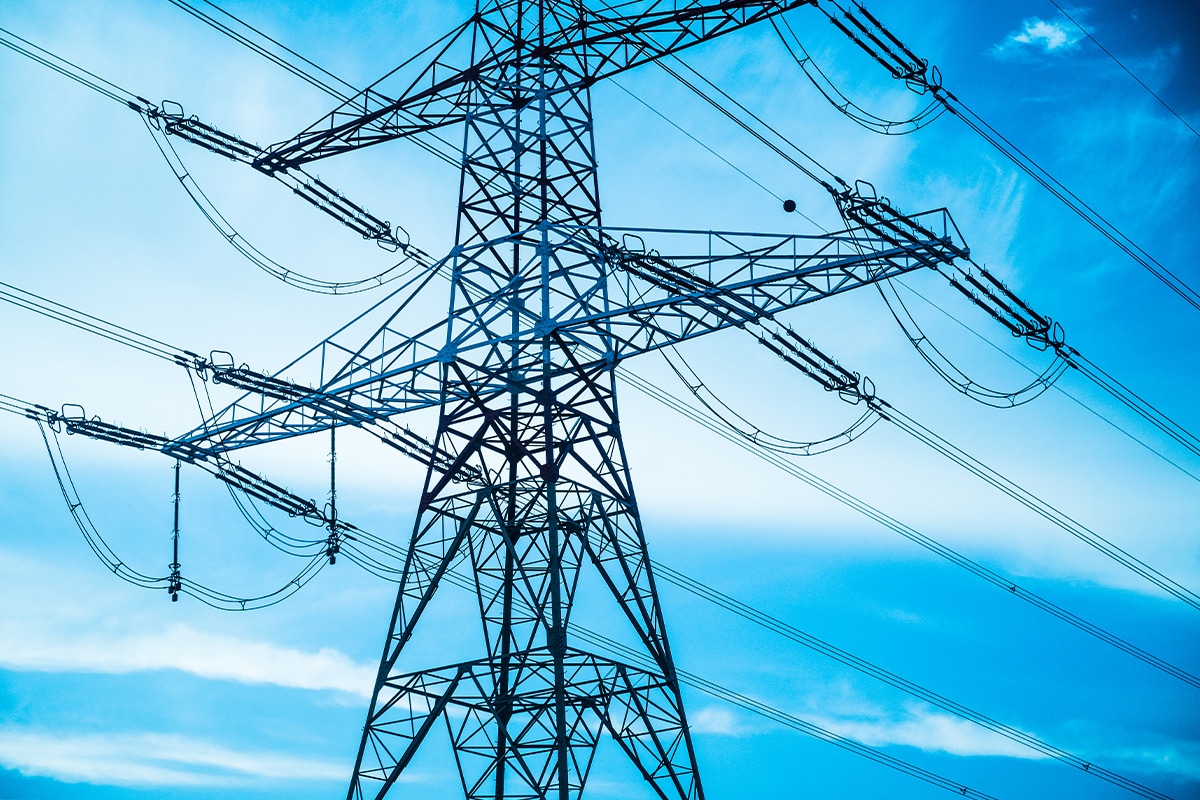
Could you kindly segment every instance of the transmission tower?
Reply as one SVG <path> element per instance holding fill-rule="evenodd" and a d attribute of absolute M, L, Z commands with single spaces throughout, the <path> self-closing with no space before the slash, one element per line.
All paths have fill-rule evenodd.
<path fill-rule="evenodd" d="M 947 258 L 944 235 L 896 247 L 865 232 L 821 237 L 618 231 L 602 228 L 590 89 L 599 80 L 777 15 L 804 2 L 760 0 L 634 3 L 594 10 L 577 1 L 481 0 L 469 21 L 438 43 L 397 100 L 369 88 L 294 138 L 242 159 L 281 179 L 316 160 L 453 124 L 465 126 L 455 246 L 446 261 L 453 287 L 446 319 L 418 336 L 404 336 L 391 318 L 364 342 L 343 342 L 344 364 L 307 395 L 268 390 L 266 404 L 236 404 L 173 445 L 177 453 L 213 454 L 347 424 L 368 425 L 413 409 L 437 406 L 440 415 L 433 452 L 348 796 L 386 796 L 435 725 L 447 726 L 467 798 L 580 797 L 601 736 L 614 739 L 658 797 L 703 798 L 701 782 L 621 437 L 613 369 L 633 356 L 731 326 L 770 325 L 775 313 Z M 469 564 L 481 614 L 484 650 L 477 660 L 413 670 L 406 647 L 441 580 L 458 563 Z M 653 666 L 635 666 L 579 649 L 567 634 L 582 571 L 595 570 Z M 645 239 L 671 251 L 646 250 Z"/>
<path fill-rule="evenodd" d="M 196 465 L 241 493 L 328 529 L 302 579 L 366 533 L 338 518 L 331 451 L 330 503 L 323 509 L 231 461 L 233 451 L 323 431 L 361 427 L 428 468 L 347 798 L 386 797 L 437 726 L 445 727 L 467 798 L 581 798 L 601 738 L 612 738 L 658 798 L 703 798 L 704 794 L 623 445 L 617 406 L 616 369 L 631 358 L 725 329 L 738 328 L 828 390 L 868 410 L 853 428 L 884 418 L 1174 596 L 1200 609 L 1200 596 L 1149 567 L 954 447 L 875 395 L 870 381 L 842 367 L 776 318 L 791 308 L 929 267 L 1013 334 L 1056 359 L 1031 385 L 1012 393 L 987 390 L 922 350 L 923 335 L 897 320 L 925 359 L 956 389 L 987 405 L 1016 405 L 1040 394 L 1070 366 L 1187 448 L 1200 454 L 1200 442 L 1065 344 L 1061 330 L 974 262 L 945 209 L 906 216 L 868 185 L 812 172 L 744 122 L 740 125 L 830 192 L 848 230 L 817 236 L 603 227 L 590 90 L 601 80 L 774 17 L 817 0 L 648 0 L 590 7 L 581 0 L 479 0 L 472 17 L 369 88 L 350 97 L 306 75 L 345 102 L 297 136 L 264 149 L 209 126 L 171 102 L 158 106 L 21 39 L 3 43 L 141 114 L 171 167 L 208 218 L 243 255 L 279 279 L 308 290 L 346 293 L 384 284 L 402 264 L 421 269 L 414 291 L 401 288 L 288 367 L 319 366 L 317 389 L 236 365 L 229 353 L 201 357 L 10 286 L 6 300 L 176 364 L 247 394 L 187 434 L 173 439 L 110 424 L 66 405 L 61 413 L 0 394 L 0 406 L 44 425 L 139 449 L 157 449 L 176 458 L 174 548 L 169 579 L 131 571 L 80 518 L 78 497 L 59 484 L 84 537 L 109 568 L 130 582 L 245 609 L 278 601 L 303 583 L 250 600 L 216 593 L 182 576 L 179 561 L 179 461 Z M 182 138 L 276 178 L 336 220 L 402 256 L 396 268 L 364 280 L 335 284 L 295 275 L 250 246 L 194 190 L 167 137 Z M 453 126 L 463 137 L 455 245 L 438 260 L 409 244 L 408 237 L 304 171 L 313 162 L 388 141 L 415 138 Z M 928 108 L 904 124 L 865 116 L 826 93 L 838 109 L 868 127 L 919 126 L 941 110 L 966 111 L 931 69 L 857 2 L 849 10 L 832 3 L 829 20 L 909 88 L 931 97 Z M 482 651 L 473 660 L 426 667 L 409 642 L 441 583 L 473 588 L 482 626 Z M 997 586 L 1189 683 L 1198 680 L 893 521 L 891 527 Z M 1104 780 L 1151 797 L 1145 787 L 954 704 L 952 710 Z M 596 589 L 634 649 L 570 624 L 576 599 Z M 437 274 L 450 280 L 448 313 L 414 335 L 407 311 Z M 866 755 L 968 797 L 986 796 L 888 756 Z M 396 420 L 421 409 L 438 409 L 437 432 L 429 441 Z M 1138 249 L 1134 258 L 1187 299 L 1194 292 Z M 589 652 L 578 642 L 611 643 L 631 660 Z M 1081 215 L 1117 244 L 1126 240 L 1106 220 Z M 825 444 L 777 441 L 793 451 Z M 668 73 L 713 102 L 665 64 Z M 822 739 L 857 744 L 824 731 Z"/>
<path fill-rule="evenodd" d="M 469 20 L 388 76 L 403 88 L 393 99 L 376 83 L 294 137 L 264 149 L 225 134 L 165 103 L 159 108 L 114 86 L 72 76 L 141 113 L 156 133 L 184 138 L 275 177 L 332 216 L 426 269 L 450 277 L 449 313 L 415 336 L 405 330 L 400 300 L 380 326 L 347 325 L 313 352 L 321 373 L 318 389 L 139 341 L 136 346 L 249 393 L 188 434 L 168 439 L 36 408 L 26 414 L 108 442 L 157 449 L 202 467 L 233 487 L 330 528 L 327 556 L 333 561 L 351 526 L 227 460 L 231 451 L 348 425 L 368 429 L 429 465 L 347 797 L 385 797 L 436 725 L 446 726 L 467 798 L 573 798 L 581 796 L 600 738 L 614 739 L 658 797 L 694 799 L 704 795 L 621 436 L 615 385 L 617 365 L 635 356 L 725 329 L 739 327 L 832 390 L 866 398 L 869 390 L 776 319 L 774 315 L 810 302 L 967 255 L 944 211 L 904 217 L 881 202 L 829 184 L 852 227 L 846 232 L 816 236 L 608 228 L 602 227 L 590 88 L 600 80 L 768 19 L 813 0 L 666 0 L 590 8 L 580 0 L 480 0 Z M 313 161 L 455 125 L 464 128 L 455 245 L 442 261 L 426 256 L 392 228 L 303 171 Z M 475 660 L 415 669 L 409 641 L 441 582 L 465 566 L 478 599 L 484 646 Z M 629 664 L 579 648 L 568 634 L 578 588 L 589 583 L 606 589 L 613 616 L 636 640 L 645 660 Z M 433 407 L 440 411 L 436 436 L 428 443 L 395 424 L 399 414 Z M 181 587 L 176 558 L 170 586 L 173 598 Z"/>

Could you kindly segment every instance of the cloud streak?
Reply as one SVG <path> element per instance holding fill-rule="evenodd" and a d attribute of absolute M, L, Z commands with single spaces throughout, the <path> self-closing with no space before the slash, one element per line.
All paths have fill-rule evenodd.
<path fill-rule="evenodd" d="M 708 706 L 693 712 L 688 715 L 689 726 L 693 734 L 703 734 L 723 736 L 741 737 L 750 733 L 751 729 L 740 721 L 738 717 L 731 709 L 715 706 Z"/>
<path fill-rule="evenodd" d="M 19 671 L 119 674 L 159 670 L 178 670 L 204 679 L 320 691 L 334 691 L 369 699 L 377 667 L 358 663 L 335 648 L 309 650 L 224 634 L 206 632 L 184 622 L 156 620 L 145 608 L 117 611 L 109 604 L 111 587 L 98 586 L 93 590 L 107 602 L 82 607 L 67 595 L 51 590 L 61 579 L 45 563 L 0 550 L 0 602 L 10 607 L 28 606 L 42 609 L 39 617 L 20 614 L 0 617 L 0 668 Z M 90 588 L 93 576 L 70 575 L 70 584 Z M 112 580 L 102 574 L 95 581 Z M 101 607 L 109 612 L 100 616 Z"/>
<path fill-rule="evenodd" d="M 1111 748 L 1110 753 L 1112 762 L 1145 772 L 1160 772 L 1174 775 L 1187 780 L 1200 780 L 1200 743 L 1189 741 L 1161 741 L 1139 748 Z"/>
<path fill-rule="evenodd" d="M 201 632 L 183 624 L 173 624 L 154 634 L 62 636 L 60 631 L 34 630 L 7 619 L 0 627 L 0 666 L 19 671 L 122 673 L 169 669 L 179 670 L 208 680 L 223 680 L 249 684 L 267 684 L 309 690 L 331 690 L 369 698 L 374 683 L 375 668 L 359 664 L 334 649 L 323 648 L 315 652 Z"/>
<path fill-rule="evenodd" d="M 50 778 L 65 782 L 120 786 L 219 786 L 242 785 L 263 780 L 326 781 L 345 780 L 345 765 L 310 758 L 277 753 L 237 751 L 202 740 L 156 733 L 64 735 L 60 733 L 0 727 L 0 764 L 27 776 Z"/>
<path fill-rule="evenodd" d="M 906 707 L 903 716 L 896 718 L 881 717 L 868 719 L 825 718 L 813 721 L 836 733 L 874 747 L 897 746 L 909 746 L 928 752 L 940 752 L 960 756 L 997 756 L 1027 759 L 1045 759 L 1045 755 L 978 726 L 968 721 L 922 708 L 914 704 Z"/>

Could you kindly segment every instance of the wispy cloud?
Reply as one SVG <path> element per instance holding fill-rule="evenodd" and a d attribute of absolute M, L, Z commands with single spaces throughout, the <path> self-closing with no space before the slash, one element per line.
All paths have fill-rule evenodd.
<path fill-rule="evenodd" d="M 885 709 L 859 700 L 856 712 L 840 708 L 832 714 L 810 716 L 811 721 L 836 733 L 874 747 L 903 746 L 964 757 L 1004 757 L 1028 760 L 1045 760 L 1049 756 L 963 719 L 943 713 L 918 702 L 907 703 L 900 709 Z M 1073 742 L 1059 742 L 1077 755 L 1121 771 L 1175 776 L 1187 780 L 1200 779 L 1200 742 L 1144 734 L 1142 746 L 1118 746 L 1111 739 L 1111 732 L 1096 730 L 1081 738 L 1077 730 L 1071 738 Z M 809 702 L 828 706 L 829 698 L 813 697 Z"/>
<path fill-rule="evenodd" d="M 177 670 L 206 679 L 313 690 L 343 692 L 358 697 L 370 697 L 377 668 L 357 662 L 338 650 L 325 648 L 311 650 L 226 634 L 208 632 L 185 622 L 163 621 L 144 608 L 124 609 L 99 603 L 93 608 L 81 606 L 68 595 L 52 590 L 61 582 L 43 562 L 0 550 L 0 602 L 12 608 L 24 605 L 41 609 L 39 616 L 16 614 L 0 617 L 0 668 L 18 671 L 102 673 L 131 673 L 154 670 Z M 97 583 L 110 577 L 71 574 L 68 584 L 91 587 L 94 577 L 98 594 L 112 589 Z"/>
<path fill-rule="evenodd" d="M 1142 771 L 1168 773 L 1190 780 L 1200 780 L 1200 742 L 1176 741 L 1163 741 L 1139 748 L 1112 748 L 1108 753 L 1113 763 Z"/>
<path fill-rule="evenodd" d="M 1044 759 L 1045 755 L 964 720 L 913 704 L 905 707 L 902 717 L 879 717 L 858 719 L 836 718 L 813 719 L 816 723 L 834 732 L 875 747 L 898 745 L 914 747 L 929 752 L 941 752 L 959 756 L 1002 756 L 1027 759 Z"/>
<path fill-rule="evenodd" d="M 996 46 L 995 53 L 1001 54 L 1019 51 L 1035 50 L 1048 53 L 1072 49 L 1085 35 L 1077 28 L 1068 22 L 1043 20 L 1037 16 L 1023 20 L 1021 28 L 1009 34 L 1003 42 Z"/>
<path fill-rule="evenodd" d="M 325 648 L 313 652 L 202 632 L 178 623 L 152 634 L 62 636 L 60 631 L 29 628 L 10 619 L 0 624 L 0 666 L 14 670 L 68 672 L 125 673 L 172 668 L 207 679 L 232 681 L 249 684 L 268 684 L 310 690 L 333 690 L 369 698 L 373 685 L 376 669 L 357 663 L 336 650 Z"/>
<path fill-rule="evenodd" d="M 65 735 L 61 733 L 8 728 L 0 730 L 0 765 L 27 776 L 50 778 L 64 782 L 122 786 L 215 786 L 241 785 L 264 780 L 313 781 L 338 781 L 347 779 L 345 765 L 307 757 L 268 752 L 237 751 L 199 739 L 153 733 Z"/>
<path fill-rule="evenodd" d="M 754 732 L 749 726 L 745 725 L 731 709 L 713 706 L 709 706 L 691 712 L 688 716 L 689 727 L 693 733 L 737 737 L 747 735 Z"/>

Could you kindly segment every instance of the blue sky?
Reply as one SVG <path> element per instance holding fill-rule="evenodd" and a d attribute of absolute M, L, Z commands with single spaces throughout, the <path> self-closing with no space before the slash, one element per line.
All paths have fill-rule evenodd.
<path fill-rule="evenodd" d="M 252 614 L 226 614 L 122 584 L 91 556 L 66 510 L 35 426 L 13 415 L 0 416 L 0 798 L 329 797 L 344 791 L 395 591 L 341 560 L 285 604 Z M 621 395 L 624 433 L 653 557 L 954 700 L 1177 798 L 1200 797 L 1200 693 L 984 584 L 632 390 Z M 278 368 L 373 300 L 311 296 L 274 281 L 233 252 L 188 201 L 135 114 L 6 50 L 0 59 L 0 263 L 5 281 L 197 352 L 221 349 L 262 370 Z M 695 50 L 686 59 L 840 176 L 869 180 L 906 212 L 948 206 L 977 259 L 1066 329 L 1068 342 L 1186 427 L 1196 431 L 1197 315 L 950 116 L 909 137 L 882 137 L 859 129 L 824 103 L 768 29 L 747 31 Z M 1200 185 L 1200 141 L 1043 0 L 1002 3 L 879 0 L 869 8 L 942 72 L 948 88 L 1176 273 L 1198 286 L 1194 200 Z M 860 292 L 801 309 L 786 320 L 848 368 L 870 376 L 887 401 L 1189 588 L 1200 586 L 1200 462 L 1072 373 L 1035 403 L 1005 412 L 973 404 L 942 383 L 917 357 L 876 293 Z M 803 461 L 802 466 L 1047 598 L 1193 673 L 1200 671 L 1200 617 L 910 439 L 882 424 L 848 447 Z M 989 734 L 666 586 L 662 598 L 680 667 L 1000 798 L 1125 797 L 1128 793 Z M 784 215 L 773 192 L 828 228 L 837 217 L 825 194 L 650 66 L 617 80 L 765 186 L 748 181 L 612 84 L 594 90 L 603 208 L 608 225 L 815 232 L 800 215 Z M 42 3 L 8 0 L 0 9 L 1 25 L 146 98 L 175 100 L 207 122 L 263 144 L 285 138 L 328 111 L 329 100 L 168 4 L 146 0 Z M 198 422 L 193 393 L 182 371 L 9 306 L 0 313 L 2 392 L 49 406 L 78 402 L 107 421 L 178 434 Z M 685 694 L 710 797 L 940 797 L 940 791 L 688 689 Z M 224 6 L 356 85 L 374 79 L 468 15 L 464 3 L 229 3 Z M 370 274 L 388 255 L 333 225 L 261 175 L 180 145 L 189 170 L 249 240 L 283 264 L 334 279 Z M 62 445 L 92 517 L 128 563 L 157 575 L 170 559 L 171 462 L 71 436 Z M 692 342 L 682 352 L 721 397 L 773 434 L 816 439 L 845 427 L 855 413 L 736 334 Z M 1104 1 L 1066 7 L 1194 127 L 1200 128 L 1200 20 L 1193 4 Z M 451 246 L 456 173 L 416 148 L 399 142 L 321 164 L 318 173 L 437 254 Z M 183 471 L 183 570 L 228 592 L 252 594 L 283 584 L 298 566 L 257 539 L 207 475 Z M 339 508 L 359 526 L 403 543 L 412 520 L 420 469 L 349 435 L 341 446 Z M 983 380 L 1015 386 L 1025 373 L 987 343 L 1033 367 L 1046 363 L 928 274 L 905 280 L 981 337 L 912 295 L 911 309 L 933 339 Z M 864 107 L 899 117 L 918 103 L 809 8 L 788 17 L 819 65 Z M 310 498 L 327 492 L 324 438 L 247 453 L 244 463 Z M 447 589 L 416 640 L 433 664 L 472 641 L 470 598 Z M 435 745 L 413 765 L 403 796 L 455 797 L 453 762 Z M 648 797 L 616 748 L 602 748 L 587 796 Z M 686 392 L 657 356 L 632 367 L 680 396 Z"/>

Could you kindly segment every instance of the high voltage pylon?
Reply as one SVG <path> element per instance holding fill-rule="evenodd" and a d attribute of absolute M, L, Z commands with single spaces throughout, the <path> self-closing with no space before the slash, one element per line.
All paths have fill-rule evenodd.
<path fill-rule="evenodd" d="M 43 409 L 22 409 L 29 415 L 105 441 L 160 450 L 200 466 L 241 491 L 329 528 L 322 556 L 332 561 L 359 531 L 339 519 L 334 502 L 325 511 L 227 460 L 235 450 L 350 425 L 364 428 L 429 466 L 348 794 L 349 798 L 386 796 L 436 726 L 447 729 L 467 798 L 574 798 L 581 795 L 600 739 L 613 739 L 660 798 L 704 796 L 622 440 L 616 396 L 616 367 L 636 356 L 736 326 L 822 385 L 914 435 L 1068 530 L 1194 606 L 1200 598 L 1097 536 L 975 461 L 875 396 L 872 387 L 774 318 L 779 312 L 927 267 L 944 272 L 954 286 L 1016 335 L 1055 354 L 1055 366 L 1021 392 L 990 393 L 922 352 L 947 380 L 982 402 L 1011 405 L 1038 394 L 1070 366 L 1196 453 L 1199 442 L 1065 344 L 1060 330 L 975 264 L 944 209 L 909 217 L 868 188 L 794 164 L 830 191 L 849 229 L 819 236 L 608 228 L 602 225 L 590 90 L 600 80 L 763 21 L 815 0 L 637 2 L 591 8 L 579 0 L 480 0 L 470 19 L 387 77 L 403 87 L 394 100 L 376 83 L 288 141 L 263 149 L 202 123 L 171 104 L 155 106 L 89 74 L 56 68 L 141 112 L 160 140 L 180 137 L 257 168 L 364 236 L 401 253 L 405 262 L 451 281 L 447 315 L 413 336 L 401 316 L 414 294 L 382 308 L 383 324 L 357 319 L 309 354 L 321 373 L 315 390 L 214 357 L 203 359 L 90 317 L 85 326 L 250 393 L 184 436 L 169 439 Z M 407 236 L 303 171 L 312 162 L 387 141 L 420 136 L 453 124 L 464 127 L 455 247 L 436 260 L 409 243 Z M 435 592 L 466 564 L 483 625 L 480 657 L 451 665 L 423 665 L 408 645 Z M 952 110 L 958 107 L 937 76 L 859 5 L 833 22 L 894 74 Z M 568 633 L 578 590 L 590 584 L 606 594 L 611 614 L 641 648 L 629 663 L 585 650 Z M 295 277 L 222 230 L 258 266 L 302 288 L 343 292 L 385 279 L 333 285 Z M 395 422 L 405 412 L 438 408 L 437 435 L 429 442 Z M 169 586 L 173 598 L 186 587 L 176 549 Z"/>
<path fill-rule="evenodd" d="M 943 237 L 906 250 L 870 238 L 692 234 L 667 231 L 628 235 L 602 227 L 589 90 L 599 80 L 777 15 L 798 2 L 648 3 L 592 10 L 577 2 L 484 0 L 468 23 L 442 42 L 396 101 L 369 88 L 291 140 L 253 157 L 254 167 L 282 176 L 316 160 L 458 122 L 465 126 L 455 247 L 446 263 L 453 278 L 446 320 L 417 337 L 405 336 L 389 321 L 364 342 L 338 342 L 353 355 L 320 386 L 321 400 L 281 400 L 266 408 L 235 406 L 178 443 L 213 453 L 437 405 L 441 411 L 433 450 L 447 456 L 430 465 L 348 796 L 386 795 L 435 725 L 447 725 L 467 798 L 574 798 L 582 792 L 599 737 L 613 738 L 660 797 L 702 798 L 703 791 L 622 443 L 614 379 L 614 366 L 630 357 L 735 325 L 767 321 L 780 311 L 915 269 L 950 246 Z M 413 670 L 406 646 L 443 577 L 459 559 L 471 564 L 483 627 L 484 651 L 476 661 Z M 566 635 L 582 571 L 594 569 L 654 665 L 639 667 L 585 651 Z M 671 255 L 645 251 L 643 236 Z"/>

